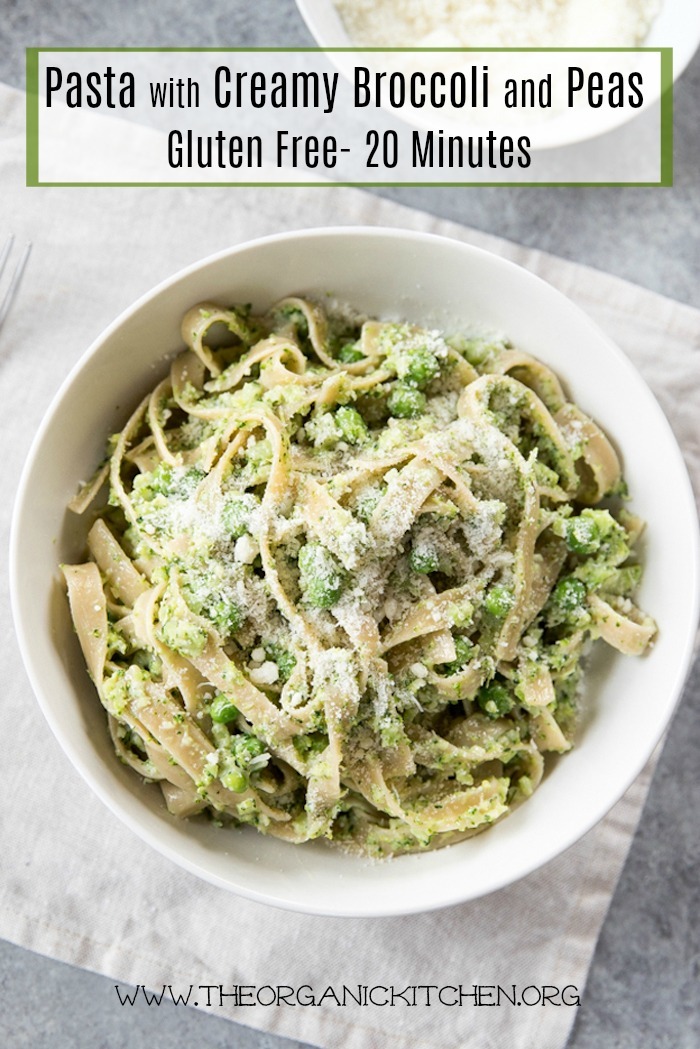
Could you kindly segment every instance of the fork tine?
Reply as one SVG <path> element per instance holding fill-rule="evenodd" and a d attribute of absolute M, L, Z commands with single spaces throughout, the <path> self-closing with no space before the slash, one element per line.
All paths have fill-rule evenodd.
<path fill-rule="evenodd" d="M 10 235 L 3 246 L 2 250 L 0 253 L 0 276 L 1 278 L 14 241 L 14 236 Z"/>
<path fill-rule="evenodd" d="M 32 245 L 28 243 L 19 261 L 16 266 L 11 278 L 10 283 L 0 305 L 0 328 L 6 317 L 18 288 L 31 251 Z M 6 262 L 7 256 L 12 245 L 13 238 L 11 237 L 8 242 L 3 249 L 3 254 L 0 264 L 0 276 Z"/>

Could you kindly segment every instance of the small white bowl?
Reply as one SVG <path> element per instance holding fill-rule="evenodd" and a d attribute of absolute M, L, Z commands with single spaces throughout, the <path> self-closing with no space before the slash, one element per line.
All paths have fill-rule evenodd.
<path fill-rule="evenodd" d="M 627 358 L 577 307 L 540 279 L 505 260 L 459 242 L 407 231 L 352 228 L 313 230 L 265 238 L 210 257 L 161 284 L 118 318 L 87 352 L 63 384 L 38 433 L 24 471 L 14 515 L 11 549 L 11 587 L 18 636 L 31 681 L 49 723 L 71 761 L 107 806 L 149 844 L 185 868 L 215 884 L 256 900 L 307 912 L 340 915 L 388 915 L 429 910 L 483 895 L 526 875 L 567 848 L 604 816 L 641 770 L 672 716 L 689 663 L 698 611 L 698 535 L 694 504 L 682 457 L 659 406 Z M 572 397 L 606 429 L 621 451 L 635 509 L 648 523 L 644 553 L 645 575 L 639 602 L 659 621 L 659 640 L 645 658 L 624 658 L 599 645 L 586 678 L 586 714 L 576 749 L 559 762 L 525 806 L 485 833 L 447 849 L 377 864 L 351 857 L 318 842 L 296 847 L 248 830 L 221 830 L 203 821 L 177 821 L 166 812 L 159 788 L 145 785 L 115 758 L 102 707 L 87 675 L 58 576 L 58 563 L 83 556 L 84 524 L 65 509 L 79 479 L 88 476 L 101 456 L 106 436 L 121 427 L 138 398 L 165 372 L 165 357 L 180 349 L 179 320 L 190 306 L 203 299 L 250 302 L 261 310 L 289 292 L 325 296 L 328 292 L 372 315 L 399 318 L 452 330 L 475 321 L 506 332 L 516 345 L 550 364 L 564 380 Z"/>
<path fill-rule="evenodd" d="M 662 0 L 662 6 L 641 46 L 651 48 L 673 48 L 673 82 L 677 80 L 689 64 L 700 44 L 700 3 L 696 0 Z M 631 120 L 641 111 L 627 107 L 600 112 L 593 120 L 589 113 L 574 122 L 569 114 L 553 110 L 546 119 L 524 125 L 525 113 L 519 116 L 519 126 L 531 136 L 533 149 L 549 149 L 573 144 L 613 130 Z M 297 6 L 311 34 L 322 49 L 361 47 L 355 40 L 351 39 L 332 0 L 296 0 Z M 485 125 L 466 115 L 457 121 L 439 121 L 444 130 L 464 136 L 484 134 Z M 436 122 L 429 112 L 417 109 L 410 113 L 407 108 L 404 117 L 411 125 L 425 130 L 435 126 Z M 328 56 L 343 75 L 352 79 L 352 69 L 355 59 L 352 54 L 331 51 Z M 660 97 L 647 91 L 645 107 Z M 581 39 L 580 47 L 589 47 L 589 40 Z M 395 116 L 396 110 L 387 110 Z"/>

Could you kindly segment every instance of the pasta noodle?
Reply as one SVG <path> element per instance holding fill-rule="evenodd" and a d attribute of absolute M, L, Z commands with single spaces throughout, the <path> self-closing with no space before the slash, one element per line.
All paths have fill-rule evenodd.
<path fill-rule="evenodd" d="M 294 843 L 322 837 L 337 846 L 375 856 L 435 848 L 472 835 L 500 819 L 538 787 L 547 752 L 564 753 L 572 746 L 583 655 L 597 636 L 624 653 L 643 653 L 655 635 L 655 623 L 632 603 L 642 571 L 633 551 L 643 525 L 622 506 L 623 485 L 618 458 L 606 436 L 566 395 L 558 379 L 545 365 L 494 336 L 450 337 L 404 323 L 380 322 L 290 296 L 259 317 L 242 307 L 196 306 L 183 318 L 184 351 L 109 444 L 107 459 L 70 505 L 76 513 L 92 514 L 86 563 L 63 567 L 73 621 L 119 757 L 147 780 L 160 783 L 168 809 L 180 818 L 205 813 L 224 824 L 246 824 Z"/>

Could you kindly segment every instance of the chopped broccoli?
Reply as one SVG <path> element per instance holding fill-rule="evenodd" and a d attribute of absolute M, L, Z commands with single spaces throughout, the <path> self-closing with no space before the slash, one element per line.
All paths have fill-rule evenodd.
<path fill-rule="evenodd" d="M 241 793 L 248 788 L 250 774 L 265 767 L 270 759 L 263 742 L 253 735 L 237 734 L 230 739 L 228 751 L 224 753 L 222 758 L 223 770 L 219 778 L 223 785 L 236 793 Z"/>
<path fill-rule="evenodd" d="M 263 642 L 263 647 L 266 653 L 277 665 L 279 672 L 280 680 L 285 683 L 289 678 L 296 664 L 296 660 L 293 654 L 283 647 L 283 646 L 273 642 Z"/>
<path fill-rule="evenodd" d="M 241 608 L 233 602 L 220 598 L 209 603 L 202 609 L 202 614 L 211 621 L 223 638 L 229 637 L 237 632 L 245 620 L 245 614 Z"/>
<path fill-rule="evenodd" d="M 327 748 L 329 740 L 327 734 L 316 731 L 315 732 L 307 733 L 293 737 L 293 745 L 300 756 L 308 759 L 312 759 L 320 754 Z"/>
<path fill-rule="evenodd" d="M 384 493 L 383 488 L 377 484 L 371 484 L 360 490 L 356 498 L 354 509 L 355 515 L 365 522 L 369 522 Z"/>
<path fill-rule="evenodd" d="M 222 522 L 227 531 L 233 539 L 237 539 L 250 530 L 250 522 L 252 513 L 259 506 L 259 501 L 253 493 L 245 492 L 233 496 L 229 496 L 224 503 L 222 511 Z"/>
<path fill-rule="evenodd" d="M 236 761 L 241 767 L 245 768 L 249 766 L 253 760 L 258 758 L 265 753 L 265 746 L 263 742 L 253 735 L 240 734 L 233 737 L 231 745 L 231 750 L 234 755 Z"/>
<path fill-rule="evenodd" d="M 352 444 L 357 444 L 362 442 L 367 437 L 368 433 L 366 425 L 361 415 L 353 408 L 344 406 L 339 408 L 335 413 L 334 420 L 343 438 L 348 442 Z"/>
<path fill-rule="evenodd" d="M 476 701 L 480 708 L 488 717 L 495 719 L 508 713 L 514 707 L 514 701 L 507 688 L 495 681 L 482 687 L 477 694 Z"/>
<path fill-rule="evenodd" d="M 438 571 L 440 564 L 439 554 L 434 544 L 426 541 L 416 541 L 409 556 L 409 562 L 412 570 L 418 573 L 426 574 Z"/>
<path fill-rule="evenodd" d="M 338 354 L 338 359 L 344 363 L 355 363 L 364 359 L 364 355 L 359 347 L 359 342 L 349 342 L 342 346 Z"/>
<path fill-rule="evenodd" d="M 161 624 L 160 631 L 163 642 L 170 648 L 182 655 L 190 658 L 200 655 L 206 644 L 207 636 L 204 630 L 197 625 L 190 622 L 175 614 L 164 619 Z"/>
<path fill-rule="evenodd" d="M 458 635 L 454 638 L 456 657 L 453 662 L 446 664 L 446 674 L 450 676 L 457 674 L 466 666 L 471 659 L 475 649 L 474 644 L 467 638 L 461 635 Z"/>
<path fill-rule="evenodd" d="M 613 570 L 610 575 L 602 584 L 601 589 L 608 594 L 622 596 L 628 596 L 632 595 L 640 583 L 642 576 L 642 566 L 638 564 L 631 564 Z"/>
<path fill-rule="evenodd" d="M 182 501 L 187 500 L 205 476 L 203 471 L 195 467 L 182 468 L 173 466 L 165 462 L 161 462 L 151 473 L 139 473 L 134 480 L 134 493 L 137 498 L 146 502 L 151 502 L 159 496 Z"/>
<path fill-rule="evenodd" d="M 368 435 L 367 427 L 362 417 L 357 410 L 343 405 L 334 412 L 324 412 L 315 416 L 306 425 L 306 431 L 316 447 L 325 448 L 332 448 L 343 440 L 352 444 L 362 443 Z"/>

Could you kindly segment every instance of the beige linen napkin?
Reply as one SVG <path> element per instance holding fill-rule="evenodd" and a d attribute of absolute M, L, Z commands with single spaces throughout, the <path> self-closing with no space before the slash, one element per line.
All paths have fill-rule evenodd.
<path fill-rule="evenodd" d="M 638 820 L 651 772 L 649 766 L 606 819 L 573 848 L 528 878 L 489 897 L 438 913 L 390 919 L 333 919 L 280 912 L 215 889 L 171 865 L 122 826 L 91 793 L 56 745 L 32 696 L 14 643 L 4 579 L 1 619 L 4 670 L 0 876 L 0 935 L 18 944 L 129 983 L 186 992 L 188 985 L 312 985 L 319 994 L 329 985 L 429 985 L 576 986 L 582 992 L 596 939 Z M 23 94 L 0 87 L 0 227 L 35 244 L 22 292 L 0 337 L 0 380 L 3 400 L 2 529 L 9 530 L 10 497 L 33 434 L 60 380 L 106 323 L 153 284 L 197 258 L 257 235 L 306 226 L 344 224 L 394 225 L 446 234 L 493 250 L 537 272 L 580 303 L 631 356 L 659 396 L 683 444 L 694 477 L 700 480 L 700 394 L 699 371 L 700 313 L 600 273 L 489 237 L 356 191 L 335 188 L 308 190 L 27 190 L 24 186 Z M 210 1012 L 321 1046 L 355 1049 L 501 1049 L 560 1049 L 577 1012 L 574 1007 L 494 1008 L 419 1006 L 276 1007 L 217 1004 Z M 96 150 L 105 123 L 93 117 Z"/>

